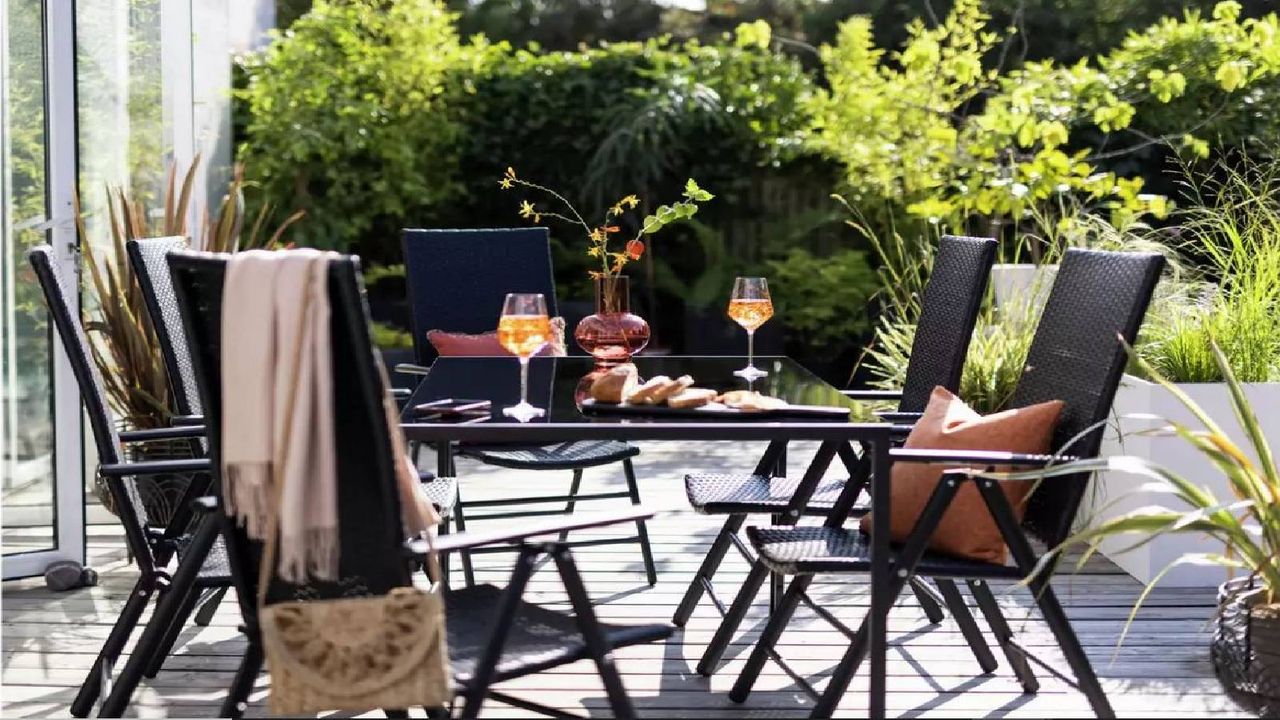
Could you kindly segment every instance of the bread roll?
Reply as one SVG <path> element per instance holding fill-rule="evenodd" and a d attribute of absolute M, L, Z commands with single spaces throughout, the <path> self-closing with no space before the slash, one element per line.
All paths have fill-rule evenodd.
<path fill-rule="evenodd" d="M 656 394 L 672 380 L 667 376 L 663 375 L 659 375 L 651 378 L 628 395 L 625 396 L 626 402 L 635 405 L 657 404 L 654 398 Z"/>
<path fill-rule="evenodd" d="M 635 391 L 638 384 L 638 371 L 634 365 L 629 363 L 614 367 L 596 379 L 592 384 L 590 390 L 590 395 L 595 401 L 600 402 L 619 404 Z"/>
<path fill-rule="evenodd" d="M 762 394 L 756 391 L 744 390 L 738 390 L 725 393 L 716 399 L 729 407 L 748 412 L 783 408 L 787 406 L 786 402 L 780 399 Z"/>
<path fill-rule="evenodd" d="M 662 404 L 670 398 L 687 389 L 693 386 L 694 382 L 693 378 L 687 374 L 674 380 L 669 381 L 651 395 L 652 400 L 654 404 Z"/>
<path fill-rule="evenodd" d="M 709 389 L 691 388 L 686 389 L 667 399 L 668 406 L 672 408 L 685 409 L 700 407 L 709 403 L 716 398 L 717 392 Z"/>

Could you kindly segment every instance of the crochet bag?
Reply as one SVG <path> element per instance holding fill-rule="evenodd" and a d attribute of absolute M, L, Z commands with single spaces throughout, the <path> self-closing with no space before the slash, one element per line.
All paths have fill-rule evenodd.
<path fill-rule="evenodd" d="M 362 712 L 377 709 L 403 709 L 413 707 L 448 707 L 452 695 L 445 637 L 443 604 L 438 585 L 430 592 L 411 587 L 397 588 L 383 596 L 279 603 L 260 610 L 261 631 L 271 683 L 268 705 L 273 715 L 294 716 L 333 710 Z"/>

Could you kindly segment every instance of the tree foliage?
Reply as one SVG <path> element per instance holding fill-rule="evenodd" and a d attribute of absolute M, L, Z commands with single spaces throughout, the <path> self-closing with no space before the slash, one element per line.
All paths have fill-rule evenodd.
<path fill-rule="evenodd" d="M 320 1 L 260 53 L 246 58 L 247 86 L 237 93 L 248 115 L 239 153 L 275 207 L 306 211 L 308 219 L 304 230 L 307 243 L 322 247 L 348 247 L 454 197 L 458 190 L 456 145 L 462 128 L 445 110 L 455 72 L 470 58 L 460 44 L 451 16 L 437 0 L 401 0 L 390 4 L 377 0 Z"/>
<path fill-rule="evenodd" d="M 917 21 L 908 26 L 908 41 L 900 51 L 889 53 L 875 46 L 868 19 L 853 18 L 842 24 L 837 44 L 823 48 L 823 62 L 831 88 L 814 103 L 814 148 L 839 160 L 846 170 L 851 203 L 872 213 L 885 202 L 916 219 L 963 231 L 977 222 L 979 232 L 1017 223 L 1036 212 L 1051 211 L 1065 194 L 1084 199 L 1087 210 L 1105 210 L 1119 227 L 1148 212 L 1160 218 L 1169 210 L 1166 198 L 1143 192 L 1143 180 L 1106 169 L 1101 162 L 1151 144 L 1176 141 L 1193 154 L 1208 154 L 1207 134 L 1252 111 L 1226 109 L 1234 104 L 1248 107 L 1252 96 L 1268 98 L 1279 64 L 1276 16 L 1241 20 L 1238 2 L 1219 2 L 1209 19 L 1193 11 L 1130 36 L 1120 48 L 1096 60 L 1061 65 L 1049 60 L 1031 62 L 1010 71 L 986 68 L 982 60 L 1002 42 L 980 0 L 957 0 L 950 14 L 936 27 Z M 1177 57 L 1195 52 L 1197 62 L 1177 63 Z M 1190 111 L 1203 107 L 1217 108 L 1216 115 Z M 1163 135 L 1154 137 L 1142 127 L 1157 129 Z M 1139 109 L 1152 120 L 1137 120 Z"/>

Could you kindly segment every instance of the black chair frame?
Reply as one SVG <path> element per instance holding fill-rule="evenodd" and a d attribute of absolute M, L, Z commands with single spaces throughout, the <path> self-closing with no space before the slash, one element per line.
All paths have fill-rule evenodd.
<path fill-rule="evenodd" d="M 773 647 L 801 602 L 844 633 L 851 642 L 821 695 L 801 679 L 797 684 L 816 700 L 810 718 L 831 717 L 869 649 L 867 625 L 875 614 L 882 618 L 915 573 L 966 581 L 1024 692 L 1035 693 L 1040 685 L 1031 668 L 1032 661 L 1082 692 L 1099 718 L 1115 716 L 1084 650 L 1050 584 L 1053 569 L 1037 567 L 1041 560 L 1029 541 L 1033 533 L 1053 548 L 1066 537 L 1086 489 L 1087 477 L 1070 476 L 1047 479 L 1033 493 L 1024 519 L 1020 524 L 996 478 L 966 470 L 948 470 L 932 494 L 905 542 L 895 547 L 888 590 L 872 608 L 857 631 L 851 630 L 806 595 L 816 574 L 866 573 L 871 567 L 863 542 L 849 540 L 855 532 L 841 529 L 852 515 L 856 500 L 852 483 L 839 497 L 821 528 L 748 528 L 746 532 L 755 552 L 773 571 L 795 576 L 762 632 L 729 696 L 736 702 L 745 701 L 767 658 L 782 662 Z M 1080 337 L 1067 314 L 1084 313 L 1083 323 L 1097 323 L 1093 335 L 1104 334 L 1113 326 L 1118 336 L 1111 351 L 1096 355 L 1094 364 L 1071 379 L 1093 382 L 1097 387 L 1057 388 L 1065 395 L 1080 399 L 1079 406 L 1066 405 L 1056 438 L 1073 444 L 1065 450 L 1083 457 L 1095 457 L 1100 448 L 1101 429 L 1128 359 L 1121 344 L 1135 341 L 1164 262 L 1159 255 L 1106 253 L 1073 249 L 1068 251 L 1033 342 L 1021 382 L 1012 401 L 1014 408 L 1050 399 L 1055 393 L 1052 365 L 1071 362 L 1072 337 L 1079 342 L 1102 341 L 1102 337 Z M 932 557 L 926 552 L 929 539 L 964 482 L 974 483 L 1014 560 L 1012 566 Z M 1016 641 L 986 581 L 994 579 L 1024 580 L 1073 672 L 1074 680 L 1034 657 Z M 964 451 L 897 450 L 890 450 L 890 461 L 985 468 L 989 474 L 998 467 L 1041 468 L 1076 458 L 1064 456 Z M 1118 296 L 1114 325 L 1109 325 L 1099 307 L 1081 306 L 1103 290 L 1112 272 L 1121 276 L 1111 284 Z M 793 543 L 802 548 L 807 540 L 825 549 L 812 554 L 799 553 L 794 557 L 771 553 L 770 544 Z M 849 539 L 847 550 L 838 543 Z"/>
<path fill-rule="evenodd" d="M 933 388 L 940 385 L 954 391 L 959 387 L 965 357 L 985 293 L 997 245 L 992 238 L 943 237 L 930 281 L 926 288 L 906 380 L 902 390 L 847 390 L 842 393 L 857 400 L 898 400 L 899 410 L 922 411 Z M 808 488 L 802 501 L 797 502 L 798 491 L 780 513 L 776 505 L 748 501 L 719 503 L 728 510 L 710 507 L 699 508 L 700 513 L 729 514 L 675 613 L 672 622 L 681 627 L 688 621 L 705 592 L 724 619 L 698 662 L 697 671 L 707 677 L 714 672 L 766 578 L 770 581 L 770 607 L 775 609 L 782 596 L 783 575 L 770 572 L 738 535 L 749 514 L 770 514 L 772 525 L 794 525 L 804 516 L 827 516 L 833 502 L 812 502 L 818 487 Z M 930 623 L 938 624 L 945 618 L 942 608 L 945 604 L 962 631 L 984 673 L 995 671 L 996 663 L 956 585 L 947 578 L 935 579 L 937 587 L 920 578 L 912 578 L 910 586 Z M 711 581 L 731 546 L 751 565 L 751 570 L 737 592 L 731 613 L 717 595 Z M 866 490 L 870 469 L 862 456 L 846 443 L 836 451 L 850 476 L 846 483 L 856 499 Z M 786 477 L 784 443 L 771 444 L 751 477 Z M 915 414 L 884 413 L 912 420 Z M 686 488 L 699 477 L 686 476 Z M 866 514 L 866 506 L 856 508 L 857 514 Z M 901 428 L 903 438 L 909 428 Z"/>
<path fill-rule="evenodd" d="M 121 446 L 158 440 L 189 440 L 195 445 L 204 434 L 203 428 L 190 426 L 117 431 L 111 421 L 103 385 L 91 355 L 89 342 L 79 321 L 74 317 L 67 299 L 71 291 L 62 284 L 54 268 L 53 248 L 40 245 L 28 251 L 28 258 L 42 290 L 54 325 L 69 360 L 88 416 L 100 463 L 96 473 L 102 478 L 125 531 L 126 549 L 139 570 L 139 577 L 71 705 L 72 716 L 87 717 L 104 686 L 109 684 L 115 665 L 145 610 L 156 597 L 163 601 L 167 596 L 186 597 L 196 591 L 215 590 L 230 584 L 229 576 L 198 563 L 188 582 L 176 582 L 167 569 L 175 556 L 188 557 L 193 513 L 187 500 L 205 492 L 211 479 L 209 462 L 202 458 L 126 463 Z M 176 504 L 174 514 L 163 527 L 152 527 L 132 484 L 134 478 L 144 475 L 192 474 L 192 479 L 185 491 L 185 499 Z M 154 613 L 176 635 L 194 608 L 192 603 L 185 603 L 170 614 Z M 155 665 L 164 657 L 135 650 L 133 655 Z"/>
<path fill-rule="evenodd" d="M 456 332 L 479 333 L 495 329 L 503 294 L 510 291 L 543 293 L 551 315 L 559 314 L 551 263 L 549 234 L 546 228 L 443 230 L 405 229 L 403 239 L 418 371 L 423 373 L 437 356 L 425 333 L 436 328 Z M 487 445 L 445 444 L 437 445 L 437 475 L 457 478 L 456 455 L 512 469 L 548 471 L 571 470 L 572 476 L 567 494 L 546 494 L 488 500 L 464 500 L 460 491 L 453 512 L 458 531 L 466 531 L 468 521 L 508 520 L 544 516 L 573 514 L 581 502 L 627 499 L 635 506 L 642 501 L 632 460 L 640 451 L 623 443 L 609 442 L 609 450 L 596 457 L 582 452 L 583 444 L 569 443 L 544 448 L 526 456 L 517 448 Z M 657 571 L 645 522 L 638 519 L 634 536 L 568 542 L 573 547 L 639 543 L 649 585 L 657 584 Z M 583 469 L 617 462 L 622 466 L 626 488 L 622 491 L 582 493 Z M 510 552 L 519 548 L 508 545 L 460 552 L 465 584 L 475 584 L 471 554 Z M 437 260 L 433 253 L 446 252 L 457 261 Z M 467 515 L 467 509 L 487 509 L 483 515 Z M 414 445 L 415 461 L 420 446 Z"/>
<path fill-rule="evenodd" d="M 132 239 L 126 242 L 126 252 L 154 330 L 165 367 L 177 423 L 203 427 L 202 411 L 183 328 L 165 258 L 170 251 L 187 249 L 188 239 L 180 236 Z M 206 589 L 200 596 L 192 598 L 195 625 L 208 626 L 230 585 Z M 173 646 L 171 641 L 146 673 L 146 677 L 154 677 Z M 203 457 L 205 453 L 202 438 L 190 442 L 191 457 Z M 193 489 L 188 501 L 209 491 L 208 483 Z M 181 629 L 180 623 L 171 633 L 174 643 Z"/>
<path fill-rule="evenodd" d="M 503 593 L 486 584 L 447 592 L 450 634 L 466 630 L 453 611 L 455 604 L 470 611 L 493 609 L 479 626 L 487 639 L 465 672 L 455 672 L 459 694 L 465 698 L 462 717 L 476 717 L 487 697 L 558 716 L 565 714 L 491 689 L 491 684 L 586 658 L 594 659 L 613 710 L 620 717 L 635 716 L 609 652 L 613 648 L 667 637 L 672 629 L 668 624 L 623 628 L 602 625 L 597 619 L 566 543 L 536 539 L 577 530 L 647 519 L 653 515 L 640 507 L 606 516 L 582 516 L 544 525 L 512 530 L 442 536 L 434 542 L 441 555 L 497 544 L 517 544 L 519 554 L 511 583 Z M 355 448 L 376 448 L 378 457 L 339 460 L 340 498 L 368 501 L 385 518 L 399 518 L 398 502 L 390 459 L 391 440 L 380 413 L 367 320 L 359 293 L 358 271 L 354 259 L 332 263 L 330 284 L 334 307 L 335 373 L 341 362 L 360 389 L 346 385 L 341 396 L 350 410 L 353 397 L 362 397 L 363 417 L 354 420 L 362 431 L 343 434 L 340 439 L 364 433 Z M 220 712 L 225 717 L 240 717 L 263 661 L 256 606 L 259 547 L 218 510 L 216 498 L 205 498 L 201 506 L 208 511 L 193 542 L 193 553 L 208 550 L 220 532 L 225 536 L 246 633 L 249 643 Z M 211 422 L 216 427 L 220 403 L 208 391 L 220 388 L 217 336 L 221 321 L 219 307 L 224 258 L 185 252 L 170 258 L 186 323 L 196 353 L 192 355 Z M 533 569 L 548 558 L 556 564 L 575 612 L 574 618 L 540 609 L 543 622 L 550 616 L 572 625 L 583 640 L 562 645 L 557 654 L 548 655 L 544 643 L 532 660 L 513 665 L 507 651 L 513 631 L 534 607 L 520 600 Z M 399 522 L 365 522 L 369 517 L 343 519 L 344 548 L 347 532 L 358 529 L 370 551 L 342 564 L 363 574 L 356 594 L 378 593 L 409 583 L 413 568 L 422 566 L 429 546 L 423 539 L 404 543 L 395 539 Z M 143 665 L 131 660 L 103 707 L 103 717 L 118 717 L 124 712 Z M 163 629 L 150 624 L 139 640 L 140 650 L 160 642 Z M 289 598 L 292 586 L 275 579 L 268 591 L 269 601 Z M 330 582 L 309 585 L 321 597 L 347 594 Z M 185 558 L 174 577 L 191 576 L 194 564 Z M 453 662 L 468 649 L 451 642 Z M 219 441 L 215 436 L 211 441 L 211 457 L 218 458 Z M 406 717 L 404 709 L 387 709 L 388 717 Z M 351 348 L 349 355 L 339 355 L 339 345 Z"/>

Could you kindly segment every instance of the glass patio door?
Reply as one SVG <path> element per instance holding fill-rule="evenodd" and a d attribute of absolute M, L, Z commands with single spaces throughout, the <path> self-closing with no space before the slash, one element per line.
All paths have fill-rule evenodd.
<path fill-rule="evenodd" d="M 72 0 L 6 0 L 0 4 L 0 156 L 3 233 L 0 257 L 0 544 L 4 578 L 38 574 L 54 560 L 84 561 L 84 499 L 81 466 L 81 417 L 79 395 L 68 364 L 50 324 L 38 286 L 24 257 L 28 247 L 48 242 L 55 248 L 59 269 L 70 286 L 75 286 L 75 235 L 70 203 L 75 181 L 74 48 L 69 33 L 53 30 L 71 27 Z"/>

